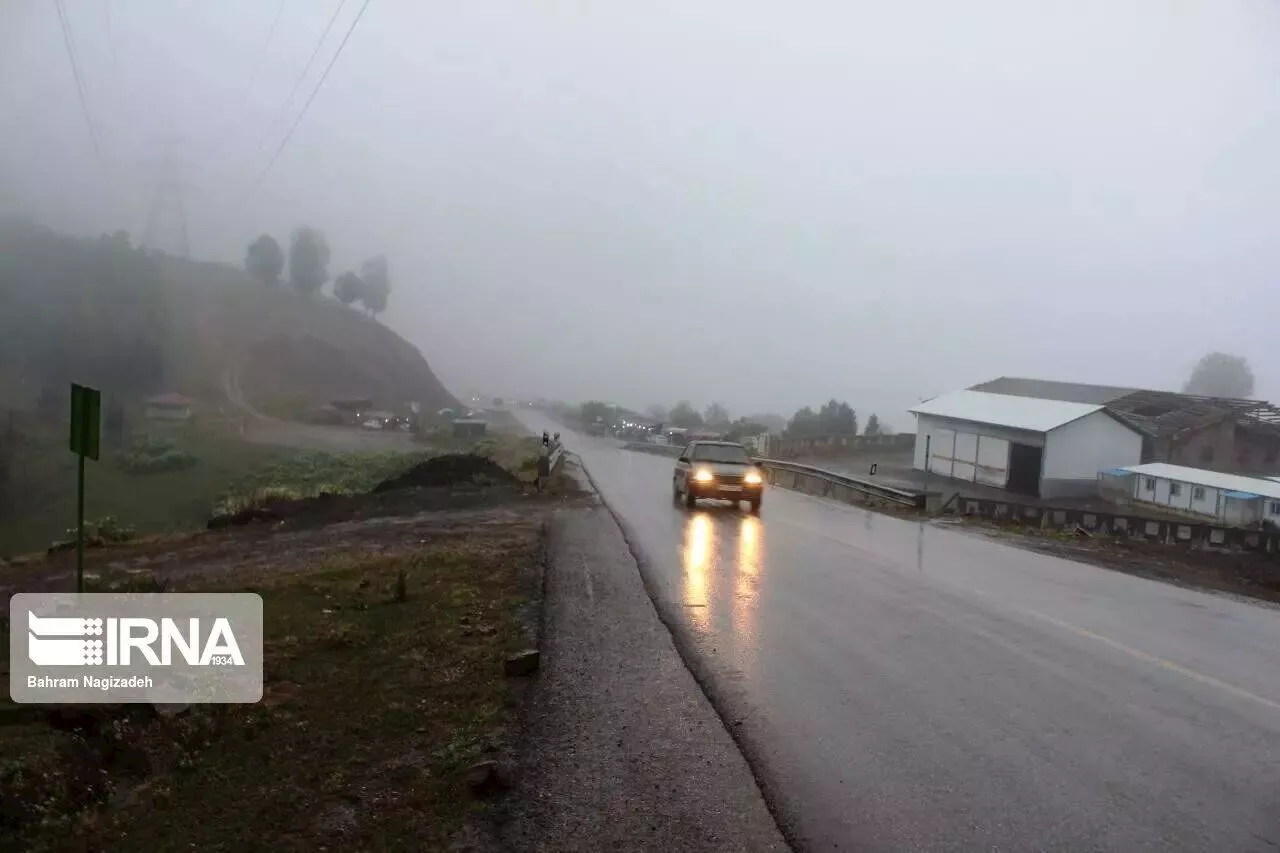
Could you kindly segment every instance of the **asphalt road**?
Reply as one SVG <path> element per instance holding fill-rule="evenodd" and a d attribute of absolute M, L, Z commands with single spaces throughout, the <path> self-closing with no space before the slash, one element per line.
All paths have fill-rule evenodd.
<path fill-rule="evenodd" d="M 691 512 L 671 502 L 672 460 L 624 451 L 612 443 L 574 435 L 533 413 L 524 416 L 533 429 L 560 429 L 624 524 L 658 605 L 749 759 L 792 840 L 810 850 L 1274 851 L 1280 848 L 1280 611 L 1025 551 L 932 524 L 904 521 L 778 489 L 767 491 L 760 519 L 712 504 Z"/>

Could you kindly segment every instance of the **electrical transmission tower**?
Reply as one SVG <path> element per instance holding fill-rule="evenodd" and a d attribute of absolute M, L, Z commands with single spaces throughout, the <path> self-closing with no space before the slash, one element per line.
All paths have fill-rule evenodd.
<path fill-rule="evenodd" d="M 181 177 L 183 171 L 172 155 L 167 155 L 155 164 L 156 179 L 149 203 L 145 228 L 139 245 L 185 258 L 190 257 L 190 243 L 186 200 L 192 187 Z"/>

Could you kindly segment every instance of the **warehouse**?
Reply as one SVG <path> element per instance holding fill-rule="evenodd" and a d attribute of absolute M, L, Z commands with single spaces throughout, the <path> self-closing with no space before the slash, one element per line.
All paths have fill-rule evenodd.
<path fill-rule="evenodd" d="M 1129 481 L 1127 491 L 1134 502 L 1190 514 L 1214 518 L 1224 524 L 1240 527 L 1256 527 L 1265 522 L 1280 524 L 1280 479 L 1249 477 L 1163 463 L 1150 463 L 1134 466 L 1126 466 L 1104 473 L 1113 477 L 1123 472 Z"/>
<path fill-rule="evenodd" d="M 913 467 L 919 471 L 1035 497 L 1096 496 L 1098 471 L 1141 463 L 1143 436 L 1137 429 L 1110 413 L 1103 405 L 1060 401 L 967 390 L 960 390 L 931 399 L 910 410 L 918 417 Z"/>

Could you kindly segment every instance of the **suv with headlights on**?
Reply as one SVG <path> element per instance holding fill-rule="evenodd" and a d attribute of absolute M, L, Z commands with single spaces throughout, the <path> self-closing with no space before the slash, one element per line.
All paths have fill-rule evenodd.
<path fill-rule="evenodd" d="M 752 513 L 759 513 L 763 490 L 764 472 L 751 458 L 743 444 L 721 441 L 695 441 L 688 444 L 677 461 L 673 476 L 673 500 L 682 502 L 692 509 L 698 499 L 715 499 L 749 503 Z"/>

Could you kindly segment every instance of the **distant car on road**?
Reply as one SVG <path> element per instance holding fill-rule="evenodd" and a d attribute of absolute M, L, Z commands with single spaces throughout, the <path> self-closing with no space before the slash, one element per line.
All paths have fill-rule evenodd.
<path fill-rule="evenodd" d="M 740 443 L 723 441 L 699 441 L 688 443 L 676 463 L 672 486 L 674 502 L 683 500 L 686 507 L 693 508 L 699 499 L 716 499 L 748 503 L 753 514 L 760 512 L 764 479 L 763 472 Z"/>

